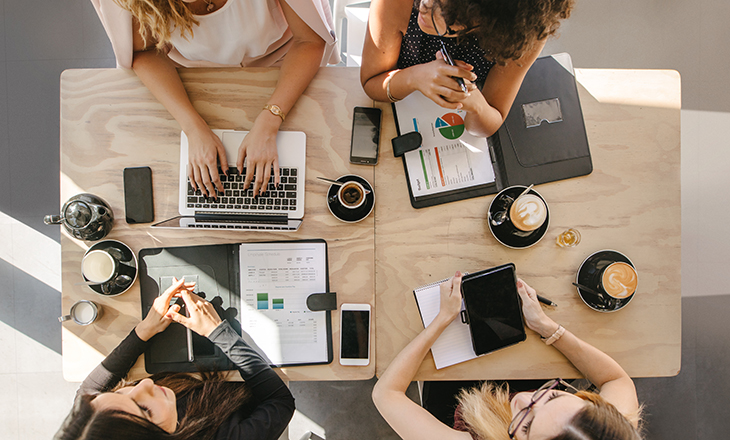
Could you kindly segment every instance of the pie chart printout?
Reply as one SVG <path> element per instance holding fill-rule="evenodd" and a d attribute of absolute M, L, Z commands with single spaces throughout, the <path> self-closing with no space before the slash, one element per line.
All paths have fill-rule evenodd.
<path fill-rule="evenodd" d="M 443 137 L 450 140 L 458 139 L 463 134 L 465 129 L 462 117 L 455 113 L 447 113 L 442 116 L 437 118 L 435 122 L 435 126 Z"/>

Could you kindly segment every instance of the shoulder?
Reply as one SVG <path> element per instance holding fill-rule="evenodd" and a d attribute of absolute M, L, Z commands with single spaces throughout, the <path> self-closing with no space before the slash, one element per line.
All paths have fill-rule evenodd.
<path fill-rule="evenodd" d="M 398 31 L 403 34 L 406 31 L 414 4 L 412 0 L 372 0 L 371 5 L 368 25 L 372 33 L 373 27 L 382 28 L 383 30 Z"/>

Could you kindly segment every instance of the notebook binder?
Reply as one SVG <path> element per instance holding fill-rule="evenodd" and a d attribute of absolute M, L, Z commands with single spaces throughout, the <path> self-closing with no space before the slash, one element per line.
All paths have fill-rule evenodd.
<path fill-rule="evenodd" d="M 566 52 L 537 59 L 526 75 L 505 122 L 495 135 L 486 138 L 496 180 L 491 183 L 414 198 L 410 182 L 409 171 L 404 157 L 403 161 L 412 207 L 419 208 L 496 193 L 506 187 L 514 185 L 540 184 L 590 174 L 593 168 L 578 92 L 570 56 Z M 397 113 L 398 103 L 392 103 L 398 135 L 405 135 L 399 127 Z"/>
<path fill-rule="evenodd" d="M 141 302 L 143 318 L 147 315 L 154 301 L 160 294 L 160 277 L 198 276 L 199 281 L 198 290 L 213 304 L 221 318 L 228 320 L 234 330 L 241 335 L 241 286 L 239 251 L 240 243 L 228 244 L 142 249 L 139 254 Z M 149 348 L 145 352 L 145 367 L 148 373 L 169 372 L 194 372 L 204 369 L 230 370 L 235 368 L 225 354 L 209 340 L 192 332 L 193 362 L 190 358 L 187 328 L 173 321 L 168 328 L 151 339 Z M 326 346 L 327 358 L 319 362 L 290 364 L 271 364 L 277 367 L 299 365 L 329 364 L 333 361 L 331 311 L 333 293 L 329 292 L 329 282 L 328 259 L 325 239 L 291 241 L 286 243 L 322 243 L 325 247 L 325 276 L 326 292 L 311 292 L 311 297 L 325 297 L 331 300 L 324 307 L 320 306 L 317 310 L 326 310 Z M 256 348 L 252 339 L 243 333 L 244 340 Z M 258 243 L 264 245 L 271 243 Z"/>

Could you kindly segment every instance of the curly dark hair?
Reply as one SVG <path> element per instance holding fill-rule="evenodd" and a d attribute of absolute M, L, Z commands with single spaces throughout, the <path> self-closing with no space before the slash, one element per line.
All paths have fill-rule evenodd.
<path fill-rule="evenodd" d="M 555 33 L 560 25 L 560 20 L 569 18 L 575 0 L 434 0 L 433 7 L 439 7 L 447 25 L 452 26 L 458 24 L 466 27 L 456 32 L 458 38 L 470 34 L 478 40 L 479 44 L 493 61 L 503 63 L 509 60 L 516 60 L 533 47 L 536 42 L 542 40 Z M 415 0 L 414 4 L 419 5 L 419 0 Z"/>

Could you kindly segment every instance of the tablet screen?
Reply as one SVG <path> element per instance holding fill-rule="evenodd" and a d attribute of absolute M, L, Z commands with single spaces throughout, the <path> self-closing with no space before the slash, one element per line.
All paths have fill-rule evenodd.
<path fill-rule="evenodd" d="M 525 340 L 526 336 L 516 284 L 514 265 L 510 264 L 469 275 L 463 280 L 462 291 L 470 325 L 474 350 L 477 355 L 485 354 Z"/>

